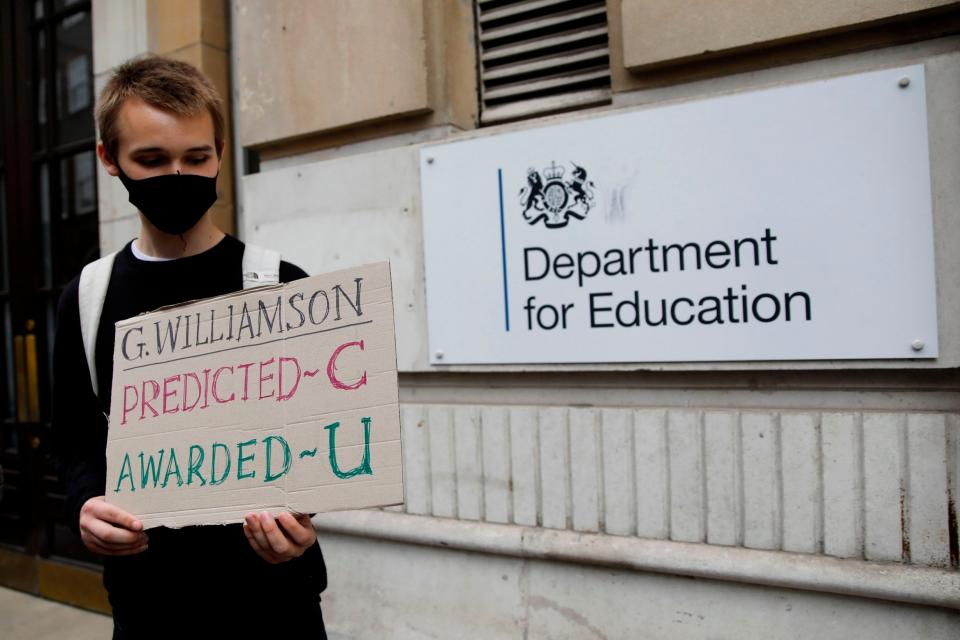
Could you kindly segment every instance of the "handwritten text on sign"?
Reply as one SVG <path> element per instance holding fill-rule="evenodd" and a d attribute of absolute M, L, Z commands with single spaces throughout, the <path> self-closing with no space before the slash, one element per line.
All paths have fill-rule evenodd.
<path fill-rule="evenodd" d="M 239 522 L 249 510 L 316 512 L 401 503 L 403 499 L 395 349 L 389 265 L 381 263 L 174 307 L 118 323 L 114 354 L 114 373 L 108 449 L 107 499 L 139 516 L 147 526 Z"/>

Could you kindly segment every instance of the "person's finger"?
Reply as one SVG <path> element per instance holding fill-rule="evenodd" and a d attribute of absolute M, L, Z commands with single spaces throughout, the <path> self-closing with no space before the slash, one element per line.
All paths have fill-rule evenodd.
<path fill-rule="evenodd" d="M 259 517 L 255 514 L 248 514 L 246 522 L 248 526 L 249 532 L 253 539 L 257 544 L 257 548 L 262 552 L 272 555 L 272 548 L 262 527 Z"/>
<path fill-rule="evenodd" d="M 105 549 L 113 552 L 132 549 L 147 545 L 149 543 L 144 540 L 138 540 L 129 544 L 104 542 L 94 536 L 90 535 L 88 539 L 92 540 Z"/>
<path fill-rule="evenodd" d="M 94 519 L 89 519 L 83 525 L 88 534 L 94 537 L 100 545 L 109 548 L 123 548 L 142 545 L 148 541 L 146 534 L 134 532 L 124 529 L 115 527 L 106 522 Z"/>
<path fill-rule="evenodd" d="M 92 552 L 102 555 L 109 555 L 111 552 L 95 542 L 97 541 L 91 537 L 81 536 L 83 542 L 86 548 Z"/>
<path fill-rule="evenodd" d="M 257 539 L 253 533 L 252 527 L 248 522 L 244 522 L 243 527 L 243 531 L 245 536 L 248 540 L 254 550 L 259 551 L 263 550 L 262 544 Z"/>
<path fill-rule="evenodd" d="M 132 555 L 148 550 L 148 545 L 145 544 L 129 548 L 115 548 L 105 547 L 99 544 L 92 538 L 86 538 L 83 541 L 87 549 L 98 554 L 108 556 L 113 556 Z"/>
<path fill-rule="evenodd" d="M 283 532 L 278 526 L 274 517 L 265 511 L 260 513 L 260 523 L 269 545 L 276 554 L 283 557 L 290 557 L 293 551 L 291 543 L 286 537 Z"/>
<path fill-rule="evenodd" d="M 101 496 L 101 500 L 91 501 L 90 506 L 90 512 L 99 519 L 132 531 L 140 531 L 143 527 L 142 522 L 126 511 L 114 505 L 106 503 Z"/>
<path fill-rule="evenodd" d="M 313 542 L 314 536 L 312 526 L 304 526 L 303 522 L 292 514 L 288 512 L 282 512 L 277 518 L 277 520 L 284 531 L 294 543 L 303 548 Z"/>
<path fill-rule="evenodd" d="M 113 526 L 105 521 L 92 518 L 85 523 L 87 531 L 96 538 L 98 543 L 103 546 L 109 548 L 119 548 L 142 545 L 146 540 L 146 534 L 131 531 Z"/>
<path fill-rule="evenodd" d="M 140 546 L 149 542 L 147 534 L 140 532 L 131 532 L 125 529 L 115 527 L 102 521 L 93 520 L 90 524 L 95 528 L 91 530 L 88 526 L 88 532 L 97 537 L 99 543 L 107 547 L 119 548 L 124 547 Z"/>
<path fill-rule="evenodd" d="M 133 555 L 141 553 L 148 549 L 148 545 L 144 545 L 138 547 L 126 550 L 121 550 L 115 551 L 111 554 L 117 556 L 122 556 Z"/>
<path fill-rule="evenodd" d="M 312 517 L 310 514 L 293 514 L 297 521 L 303 525 L 303 526 L 313 528 Z"/>
<path fill-rule="evenodd" d="M 279 561 L 274 557 L 272 553 L 264 549 L 259 541 L 254 536 L 251 532 L 251 528 L 248 524 L 244 523 L 243 527 L 244 533 L 251 547 L 259 557 L 271 564 L 277 564 Z"/>

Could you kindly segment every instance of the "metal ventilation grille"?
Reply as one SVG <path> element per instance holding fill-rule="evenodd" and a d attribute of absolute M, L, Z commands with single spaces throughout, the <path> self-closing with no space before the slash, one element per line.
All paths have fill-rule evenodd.
<path fill-rule="evenodd" d="M 610 77 L 606 0 L 476 0 L 480 60 L 481 124 L 490 124 L 595 104 L 608 102 L 610 97 Z"/>

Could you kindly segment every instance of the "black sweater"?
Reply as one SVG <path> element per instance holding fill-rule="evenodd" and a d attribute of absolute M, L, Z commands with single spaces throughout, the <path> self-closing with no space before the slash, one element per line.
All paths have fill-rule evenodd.
<path fill-rule="evenodd" d="M 249 632 L 251 618 L 237 615 L 245 606 L 279 615 L 281 620 L 309 619 L 312 627 L 319 615 L 319 594 L 326 586 L 326 569 L 318 543 L 297 559 L 272 566 L 254 553 L 242 530 L 242 523 L 222 526 L 194 526 L 175 529 L 160 527 L 148 530 L 149 549 L 139 555 L 104 558 L 104 580 L 116 618 L 149 619 L 153 633 L 166 623 L 181 630 L 188 619 L 192 627 L 198 616 L 230 626 L 228 620 L 236 621 L 239 628 Z M 78 305 L 79 275 L 67 286 L 59 302 L 54 357 L 54 389 L 53 430 L 67 491 L 66 505 L 72 529 L 79 534 L 79 512 L 86 499 L 105 494 L 107 422 L 104 414 L 109 411 L 115 322 L 162 306 L 229 293 L 242 288 L 243 243 L 228 235 L 214 247 L 198 255 L 162 262 L 149 262 L 135 258 L 128 243 L 116 256 L 102 313 L 96 345 L 99 398 L 93 393 L 81 338 Z M 280 281 L 286 282 L 307 276 L 303 270 L 285 261 L 280 264 Z"/>

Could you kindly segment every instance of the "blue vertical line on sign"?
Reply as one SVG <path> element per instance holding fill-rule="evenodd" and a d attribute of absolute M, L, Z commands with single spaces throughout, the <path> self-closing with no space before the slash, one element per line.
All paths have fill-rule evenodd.
<path fill-rule="evenodd" d="M 498 168 L 498 181 L 499 195 L 500 215 L 501 237 L 502 261 L 503 284 L 504 296 L 505 330 L 510 332 L 509 308 L 506 251 L 505 229 L 502 176 L 502 169 Z"/>

